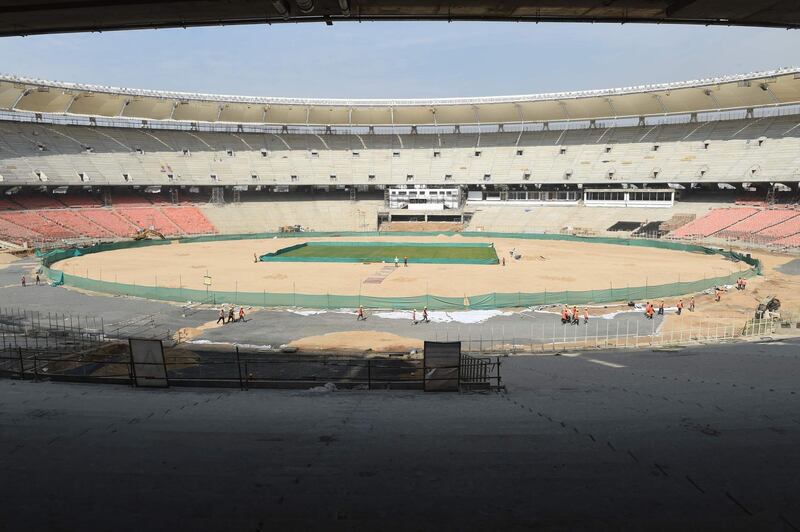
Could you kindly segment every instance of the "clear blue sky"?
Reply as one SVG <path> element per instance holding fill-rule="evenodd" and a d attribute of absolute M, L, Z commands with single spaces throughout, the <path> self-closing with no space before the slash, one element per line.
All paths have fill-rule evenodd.
<path fill-rule="evenodd" d="M 653 82 L 675 81 L 800 65 L 800 31 L 765 29 L 643 25 L 483 23 L 370 23 L 300 24 L 74 34 L 0 39 L 0 72 L 65 81 L 72 81 L 130 87 L 247 95 L 356 98 L 433 97 L 517 94 L 614 87 Z"/>

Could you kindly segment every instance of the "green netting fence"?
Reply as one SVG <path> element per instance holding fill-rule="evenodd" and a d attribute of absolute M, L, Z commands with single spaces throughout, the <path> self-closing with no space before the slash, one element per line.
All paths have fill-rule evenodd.
<path fill-rule="evenodd" d="M 204 290 L 137 285 L 97 280 L 65 273 L 51 266 L 59 261 L 76 256 L 114 250 L 170 244 L 170 240 L 107 243 L 78 249 L 58 249 L 36 254 L 41 258 L 44 272 L 54 283 L 95 292 L 173 302 L 198 302 L 270 307 L 297 307 L 319 309 L 355 308 L 361 305 L 368 308 L 407 310 L 426 306 L 433 310 L 489 309 L 537 306 L 556 304 L 579 305 L 666 298 L 701 292 L 717 286 L 734 284 L 738 277 L 750 278 L 761 274 L 761 262 L 750 256 L 735 252 L 679 242 L 549 234 L 476 232 L 459 233 L 393 232 L 389 234 L 373 232 L 308 232 L 304 233 L 267 233 L 240 235 L 219 235 L 174 239 L 182 243 L 274 238 L 418 236 L 453 235 L 457 234 L 468 238 L 503 238 L 568 241 L 678 250 L 693 253 L 716 254 L 747 265 L 747 269 L 724 276 L 684 282 L 677 282 L 658 285 L 577 291 L 491 293 L 458 297 L 445 297 L 429 294 L 407 297 L 379 297 L 360 295 L 319 294 Z"/>

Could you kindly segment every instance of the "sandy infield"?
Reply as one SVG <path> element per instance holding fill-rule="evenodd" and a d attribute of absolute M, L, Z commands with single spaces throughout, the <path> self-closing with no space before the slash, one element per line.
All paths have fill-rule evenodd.
<path fill-rule="evenodd" d="M 0 268 L 4 268 L 9 264 L 19 259 L 10 253 L 0 252 Z"/>
<path fill-rule="evenodd" d="M 763 275 L 749 280 L 745 291 L 729 290 L 723 293 L 720 301 L 716 302 L 712 295 L 703 294 L 695 297 L 696 312 L 684 311 L 681 316 L 669 314 L 662 329 L 663 334 L 682 331 L 697 331 L 703 334 L 711 334 L 719 331 L 726 326 L 734 325 L 737 331 L 743 327 L 746 321 L 753 318 L 758 302 L 769 296 L 777 296 L 781 301 L 780 313 L 785 317 L 792 316 L 797 320 L 800 316 L 800 275 L 789 275 L 779 272 L 777 268 L 793 260 L 794 258 L 772 253 L 762 253 L 757 257 L 762 261 Z M 671 298 L 667 303 L 673 307 L 678 298 Z M 684 304 L 688 307 L 689 298 L 683 298 Z"/>
<path fill-rule="evenodd" d="M 485 238 L 467 238 L 457 235 L 428 237 L 303 238 L 231 241 L 167 245 L 105 252 L 68 259 L 53 266 L 67 273 L 100 280 L 149 286 L 184 288 L 204 290 L 203 278 L 206 273 L 212 277 L 212 290 L 222 291 L 357 295 L 393 297 L 429 294 L 452 297 L 497 292 L 551 292 L 631 287 L 697 280 L 725 275 L 744 269 L 747 265 L 729 261 L 720 256 L 648 248 L 576 242 Z M 290 245 L 320 240 L 337 241 L 458 242 L 494 242 L 499 257 L 505 257 L 507 265 L 454 265 L 420 264 L 394 269 L 380 284 L 364 283 L 366 279 L 376 276 L 385 264 L 321 263 L 254 263 L 254 254 L 261 255 Z M 523 255 L 519 262 L 510 258 L 511 248 Z"/>

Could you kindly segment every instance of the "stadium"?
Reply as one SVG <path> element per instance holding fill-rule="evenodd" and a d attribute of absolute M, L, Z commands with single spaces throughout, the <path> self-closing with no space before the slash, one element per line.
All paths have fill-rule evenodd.
<path fill-rule="evenodd" d="M 643 299 L 688 296 L 681 282 L 706 291 L 757 271 L 721 256 L 681 255 L 677 243 L 702 241 L 729 248 L 746 246 L 787 253 L 800 246 L 798 127 L 800 69 L 787 69 L 717 79 L 572 93 L 442 100 L 312 100 L 184 94 L 49 82 L 5 76 L 0 82 L 0 101 L 4 107 L 0 236 L 10 249 L 82 248 L 80 258 L 54 253 L 47 259 L 48 275 L 57 282 L 103 292 L 168 300 L 314 308 L 440 309 L 445 310 L 627 302 L 641 291 Z M 382 256 L 345 262 L 322 255 L 318 259 L 262 258 L 284 247 L 286 237 L 305 246 L 310 242 L 367 245 L 385 242 Z M 602 286 L 578 275 L 558 276 L 588 254 L 597 253 L 595 273 L 604 278 Z M 492 246 L 491 258 L 464 262 L 447 254 L 471 241 Z M 105 250 L 104 244 L 115 241 L 120 249 L 130 239 L 133 250 Z M 182 246 L 151 247 L 160 236 Z M 439 259 L 425 258 L 437 241 L 442 246 Z M 422 246 L 395 249 L 388 243 L 417 242 Z M 662 245 L 643 256 L 639 247 Z M 406 262 L 396 274 L 392 258 Z"/>
<path fill-rule="evenodd" d="M 87 84 L 0 74 L 0 402 L 10 406 L 0 417 L 0 471 L 9 481 L 0 490 L 13 529 L 174 529 L 217 530 L 314 529 L 404 529 L 687 530 L 799 530 L 800 515 L 794 505 L 798 413 L 796 367 L 800 310 L 800 68 L 793 67 L 685 81 L 535 94 L 418 99 L 354 99 L 227 95 Z M 154 11 L 107 5 L 50 5 L 1 7 L 0 36 L 226 24 L 387 20 L 640 22 L 796 28 L 797 9 L 781 1 L 753 10 L 749 2 L 647 2 L 484 6 L 274 1 L 261 8 L 235 0 L 223 8 L 206 3 L 166 2 Z"/>

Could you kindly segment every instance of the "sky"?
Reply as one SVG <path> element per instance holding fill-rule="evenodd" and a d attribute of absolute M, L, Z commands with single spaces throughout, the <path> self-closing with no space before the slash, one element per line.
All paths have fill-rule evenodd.
<path fill-rule="evenodd" d="M 424 98 L 507 95 L 619 87 L 651 83 L 688 80 L 800 65 L 800 30 L 657 25 L 404 22 L 346 22 L 327 26 L 323 24 L 292 24 L 70 34 L 0 39 L 0 73 L 123 87 L 241 95 L 348 98 Z"/>

